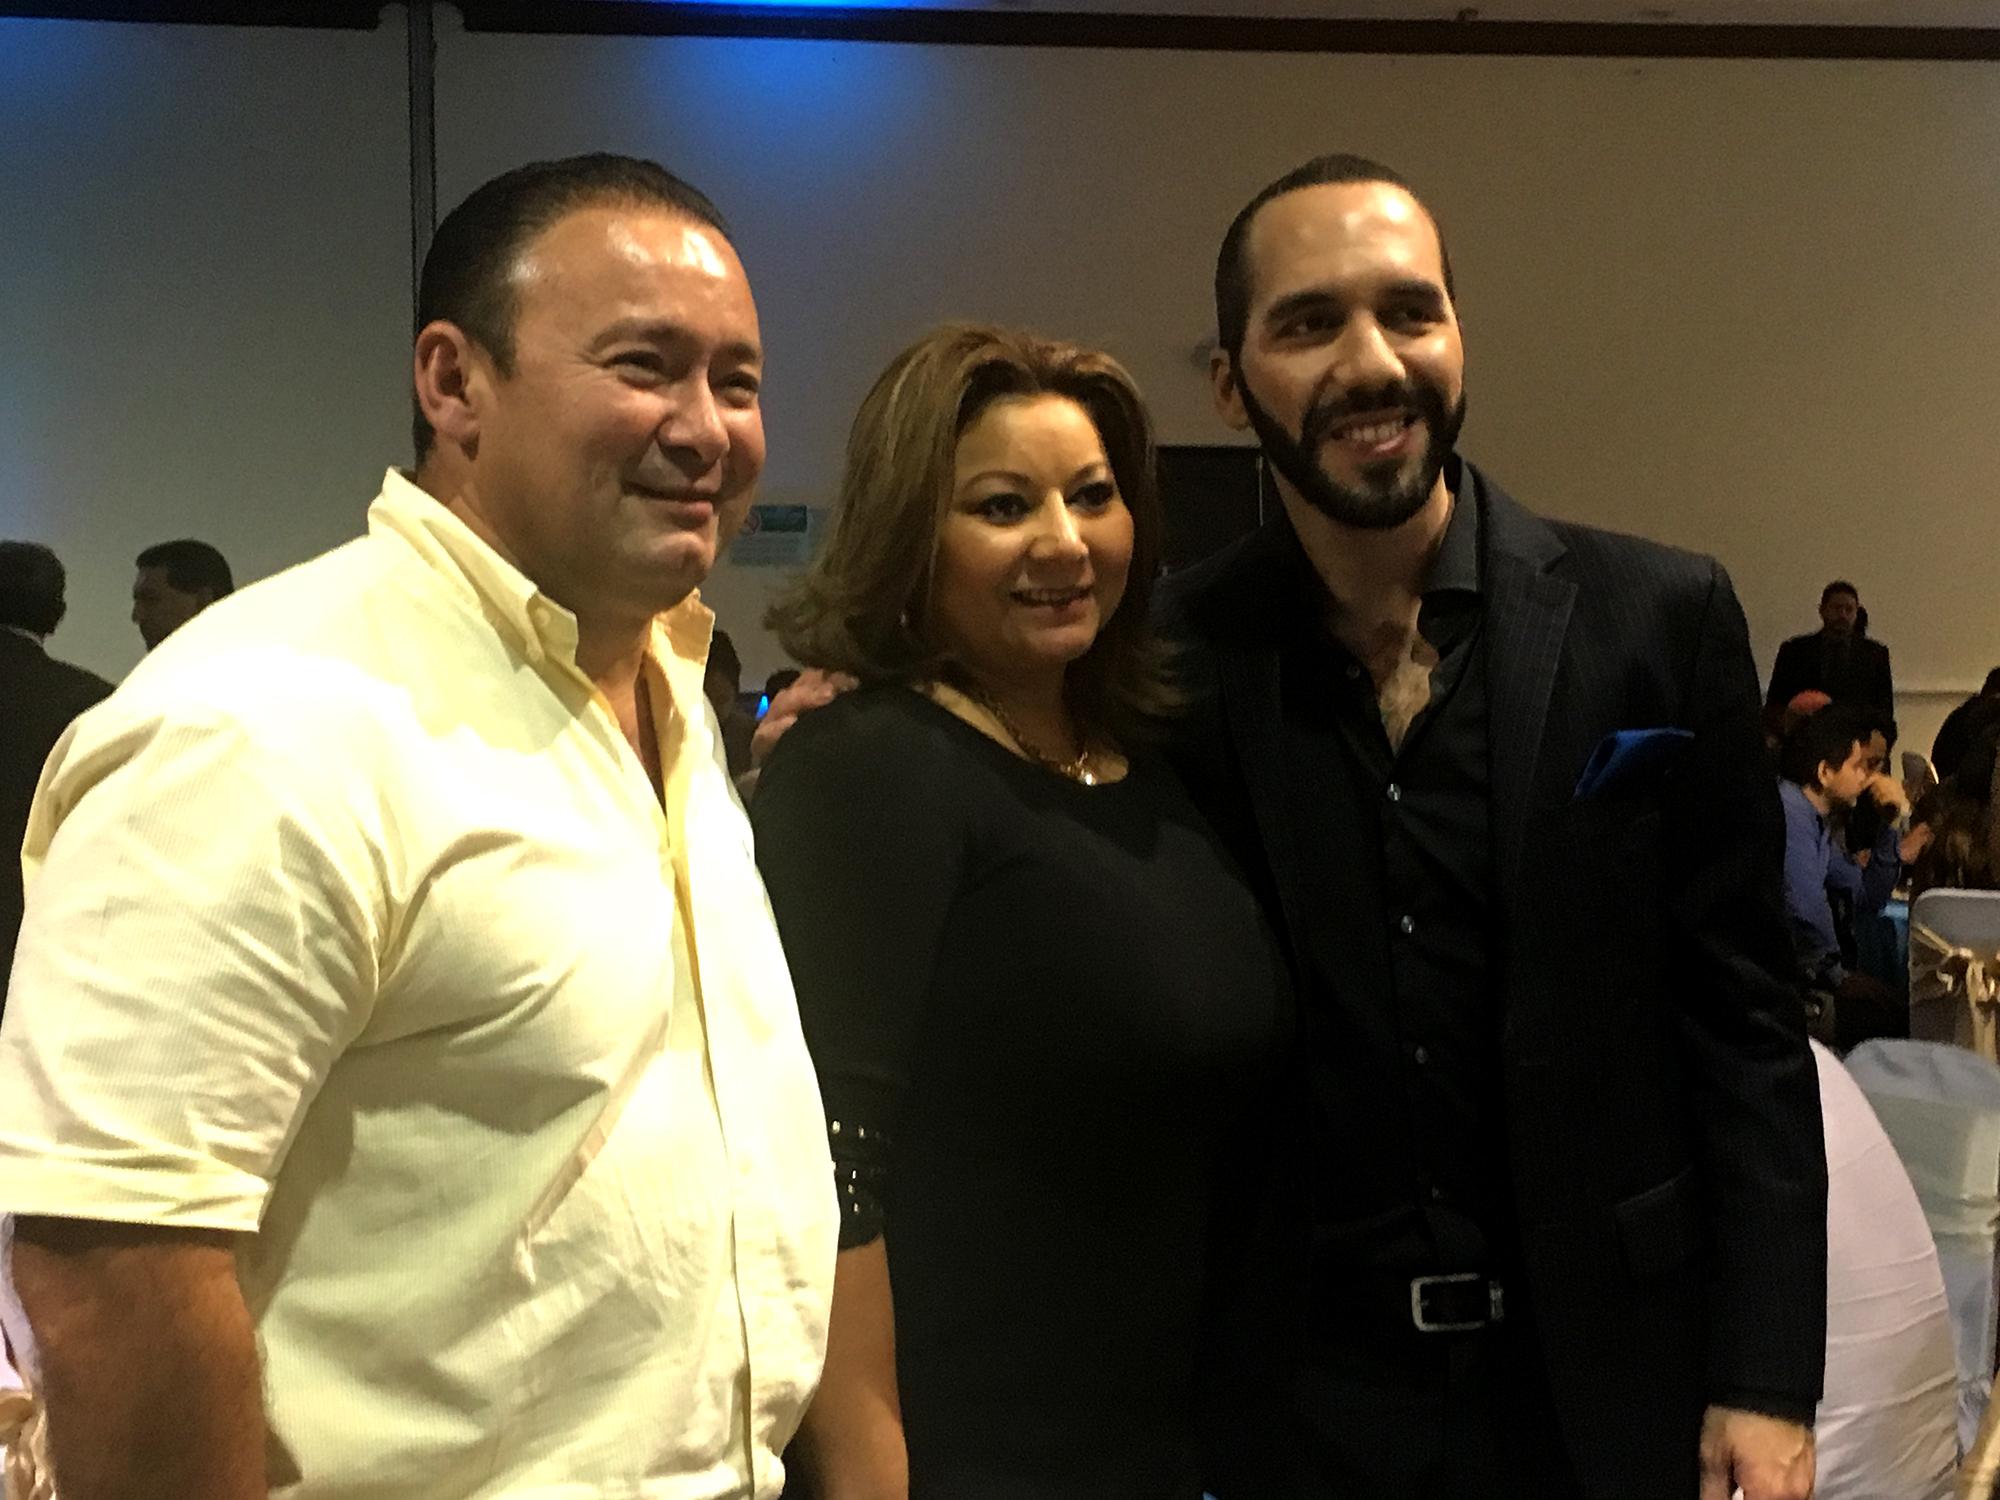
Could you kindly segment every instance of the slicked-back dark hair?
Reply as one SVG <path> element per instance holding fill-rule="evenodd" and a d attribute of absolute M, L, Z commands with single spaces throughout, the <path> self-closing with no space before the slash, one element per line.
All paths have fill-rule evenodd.
<path fill-rule="evenodd" d="M 209 592 L 212 599 L 220 599 L 234 591 L 232 571 L 222 553 L 210 544 L 194 539 L 183 538 L 156 544 L 139 553 L 135 564 L 138 568 L 164 570 L 169 585 L 183 593 Z"/>
<path fill-rule="evenodd" d="M 65 613 L 66 572 L 55 552 L 43 544 L 20 541 L 0 541 L 0 625 L 12 626 L 42 637 L 52 633 Z"/>
<path fill-rule="evenodd" d="M 1843 593 L 1855 599 L 1858 607 L 1859 601 L 1859 592 L 1854 584 L 1843 579 L 1837 579 L 1828 583 L 1823 589 L 1820 603 L 1824 605 L 1834 595 Z"/>
<path fill-rule="evenodd" d="M 654 161 L 605 152 L 525 164 L 484 183 L 448 214 L 435 231 L 420 275 L 415 331 L 437 320 L 452 322 L 489 355 L 502 375 L 512 374 L 517 297 L 511 275 L 522 253 L 537 236 L 567 215 L 587 207 L 611 205 L 655 205 L 712 228 L 733 243 L 731 231 L 710 199 Z M 414 414 L 412 438 L 419 463 L 427 455 L 435 436 L 419 405 Z"/>
<path fill-rule="evenodd" d="M 1222 241 L 1214 274 L 1218 340 L 1234 364 L 1239 357 L 1246 334 L 1252 291 L 1247 242 L 1260 209 L 1276 199 L 1309 187 L 1358 183 L 1384 183 L 1404 190 L 1423 207 L 1438 236 L 1446 292 L 1456 302 L 1451 262 L 1441 226 L 1433 213 L 1402 174 L 1377 161 L 1349 153 L 1330 153 L 1301 164 L 1260 190 L 1233 219 Z"/>

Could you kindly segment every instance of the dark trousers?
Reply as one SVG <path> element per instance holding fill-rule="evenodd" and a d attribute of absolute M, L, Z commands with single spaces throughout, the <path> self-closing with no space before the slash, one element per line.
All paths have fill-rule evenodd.
<path fill-rule="evenodd" d="M 1303 1428 L 1297 1500 L 1579 1500 L 1582 1494 L 1563 1447 L 1537 1341 L 1526 1315 L 1513 1312 L 1503 1324 L 1472 1332 L 1428 1334 L 1395 1322 L 1393 1300 L 1386 1314 L 1343 1316 L 1330 1308 L 1304 1349 L 1298 1396 Z"/>
<path fill-rule="evenodd" d="M 1843 1055 L 1862 1042 L 1878 1038 L 1906 1038 L 1909 1033 L 1908 997 L 1897 995 L 1890 986 L 1871 975 L 1854 972 L 1848 974 L 1833 992 L 1832 1026 L 1835 1050 Z"/>

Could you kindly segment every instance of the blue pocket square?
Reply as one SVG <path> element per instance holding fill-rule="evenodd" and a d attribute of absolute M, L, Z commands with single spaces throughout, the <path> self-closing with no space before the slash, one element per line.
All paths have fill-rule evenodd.
<path fill-rule="evenodd" d="M 1573 796 L 1581 800 L 1655 779 L 1687 749 L 1695 736 L 1688 730 L 1664 727 L 1612 731 L 1596 746 L 1579 779 Z"/>

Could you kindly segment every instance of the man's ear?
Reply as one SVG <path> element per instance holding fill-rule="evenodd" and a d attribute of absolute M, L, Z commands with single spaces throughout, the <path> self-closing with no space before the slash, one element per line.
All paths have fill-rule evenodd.
<path fill-rule="evenodd" d="M 1235 361 L 1226 349 L 1218 346 L 1210 354 L 1209 371 L 1212 397 L 1216 411 L 1226 425 L 1237 431 L 1247 430 L 1251 424 L 1245 408 Z"/>
<path fill-rule="evenodd" d="M 416 336 L 413 353 L 413 377 L 417 404 L 439 439 L 469 452 L 475 451 L 487 393 L 486 360 L 464 331 L 454 323 L 442 319 L 426 325 Z"/>

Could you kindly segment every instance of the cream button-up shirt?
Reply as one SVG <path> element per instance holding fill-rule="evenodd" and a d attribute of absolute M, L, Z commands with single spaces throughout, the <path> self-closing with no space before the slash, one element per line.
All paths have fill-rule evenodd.
<path fill-rule="evenodd" d="M 239 1274 L 264 1353 L 272 1494 L 292 1500 L 775 1496 L 782 1450 L 819 1376 L 835 1250 L 836 1210 L 822 1114 L 780 945 L 701 687 L 713 617 L 693 598 L 659 620 L 646 667 L 661 748 L 665 806 L 575 657 L 576 623 L 438 503 L 392 471 L 370 512 L 368 536 L 226 599 L 178 631 L 60 743 L 43 776 L 24 851 L 30 893 L 0 1045 L 0 1211 L 241 1230 Z"/>

